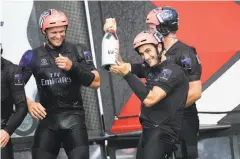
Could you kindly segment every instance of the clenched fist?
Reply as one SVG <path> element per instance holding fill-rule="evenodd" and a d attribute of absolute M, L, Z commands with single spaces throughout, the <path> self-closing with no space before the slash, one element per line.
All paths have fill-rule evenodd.
<path fill-rule="evenodd" d="M 72 65 L 72 61 L 67 57 L 65 57 L 60 54 L 59 53 L 59 57 L 56 58 L 55 62 L 58 67 L 66 71 L 69 71 L 71 69 Z"/>

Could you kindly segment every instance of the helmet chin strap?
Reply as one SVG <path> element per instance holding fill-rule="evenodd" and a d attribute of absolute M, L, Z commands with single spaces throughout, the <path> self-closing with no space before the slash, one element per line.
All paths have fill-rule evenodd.
<path fill-rule="evenodd" d="M 158 62 L 153 66 L 151 67 L 154 67 L 160 64 L 161 63 L 162 55 L 165 50 L 163 43 L 162 44 L 162 49 L 159 53 L 158 48 L 156 45 L 155 47 L 157 55 L 157 58 Z"/>
<path fill-rule="evenodd" d="M 159 64 L 161 61 L 163 52 L 167 49 L 164 48 L 164 44 L 162 42 L 162 48 L 160 52 L 159 52 L 157 47 L 156 46 L 157 55 L 159 62 L 158 60 Z"/>

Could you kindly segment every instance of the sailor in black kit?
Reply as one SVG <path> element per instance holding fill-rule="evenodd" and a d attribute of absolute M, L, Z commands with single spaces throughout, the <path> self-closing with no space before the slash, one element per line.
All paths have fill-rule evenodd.
<path fill-rule="evenodd" d="M 184 105 L 185 105 L 187 98 L 189 86 L 187 77 L 181 67 L 166 60 L 165 53 L 162 48 L 162 44 L 158 42 L 152 33 L 145 31 L 137 35 L 134 41 L 134 48 L 147 64 L 144 68 L 141 73 L 146 79 L 146 85 L 141 82 L 130 70 L 127 63 L 118 62 L 118 65 L 112 65 L 110 70 L 114 73 L 123 76 L 133 91 L 142 102 L 141 113 L 139 118 L 143 129 L 137 152 L 137 159 L 164 159 L 169 157 L 173 151 L 175 145 L 178 141 Z"/>
<path fill-rule="evenodd" d="M 100 78 L 98 73 L 93 64 L 91 53 L 84 44 L 73 44 L 65 41 L 65 35 L 68 24 L 68 20 L 64 13 L 53 9 L 50 9 L 42 14 L 40 18 L 40 27 L 47 40 L 45 44 L 35 49 L 26 51 L 22 57 L 20 64 L 23 68 L 24 75 L 23 77 L 25 84 L 33 74 L 34 75 L 39 93 L 40 99 L 39 104 L 28 99 L 28 106 L 31 115 L 36 118 L 41 119 L 38 127 L 35 133 L 33 147 L 32 151 L 33 159 L 53 159 L 57 158 L 61 145 L 62 144 L 69 159 L 89 159 L 89 154 L 88 137 L 82 100 L 81 95 L 79 90 L 81 86 L 96 88 L 98 88 L 100 84 Z"/>
<path fill-rule="evenodd" d="M 27 114 L 27 104 L 25 92 L 24 88 L 23 75 L 19 66 L 15 65 L 11 62 L 1 57 L 1 128 L 0 132 L 1 158 L 4 159 L 13 159 L 13 149 L 10 137 L 23 121 L 25 117 Z M 14 112 L 13 105 L 15 105 L 15 110 Z M 3 51 L 1 46 L 1 55 Z"/>
<path fill-rule="evenodd" d="M 199 59 L 195 48 L 187 45 L 181 41 L 177 38 L 176 33 L 178 30 L 179 23 L 178 14 L 174 8 L 170 7 L 161 6 L 150 11 L 146 19 L 146 23 L 148 24 L 148 28 L 153 32 L 159 33 L 162 37 L 161 38 L 163 45 L 167 52 L 166 53 L 167 60 L 180 66 L 185 71 L 189 81 L 189 89 L 188 96 L 184 111 L 184 116 L 180 133 L 180 138 L 185 141 L 187 147 L 188 159 L 194 159 L 198 157 L 198 151 L 197 147 L 198 139 L 199 125 L 199 121 L 198 114 L 195 102 L 201 97 L 202 91 L 201 77 L 202 69 L 201 63 Z M 145 68 L 140 64 L 128 64 L 130 69 L 132 73 L 136 75 L 140 78 L 145 78 L 141 71 Z"/>

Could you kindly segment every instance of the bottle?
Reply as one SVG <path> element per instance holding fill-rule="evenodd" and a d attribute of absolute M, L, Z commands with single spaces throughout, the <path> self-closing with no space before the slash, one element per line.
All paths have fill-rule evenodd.
<path fill-rule="evenodd" d="M 115 64 L 117 64 L 116 61 L 118 57 L 119 44 L 119 40 L 117 35 L 116 32 L 116 26 L 115 29 L 110 29 L 106 30 L 105 34 L 102 40 L 102 57 L 101 66 L 105 69 L 109 71 L 109 69 L 110 65 Z"/>

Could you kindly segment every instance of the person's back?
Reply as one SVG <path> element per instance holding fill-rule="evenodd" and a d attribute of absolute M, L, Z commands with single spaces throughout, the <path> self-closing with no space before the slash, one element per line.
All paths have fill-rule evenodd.
<path fill-rule="evenodd" d="M 191 47 L 179 40 L 167 51 L 167 56 L 168 60 L 179 65 L 185 72 L 187 76 L 189 83 L 190 89 L 188 96 L 189 96 L 185 106 L 184 109 L 183 115 L 182 126 L 180 133 L 180 139 L 185 141 L 187 148 L 189 158 L 196 158 L 197 154 L 198 130 L 199 132 L 199 122 L 198 113 L 196 105 L 195 100 L 199 91 L 198 90 L 202 91 L 201 90 L 201 83 L 200 79 L 202 70 L 200 61 L 199 61 L 195 48 Z"/>
<path fill-rule="evenodd" d="M 182 67 L 185 72 L 190 83 L 191 82 L 196 80 L 200 80 L 201 74 L 201 70 L 202 70 L 200 61 L 197 55 L 195 48 L 188 45 L 179 40 L 168 50 L 167 55 L 168 60 Z M 194 115 L 197 115 L 197 110 L 195 102 L 186 107 L 183 114 L 190 115 L 192 113 L 194 113 Z"/>

